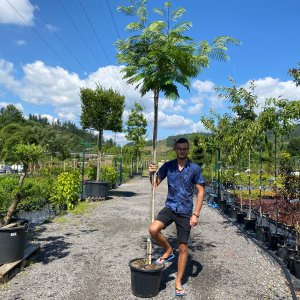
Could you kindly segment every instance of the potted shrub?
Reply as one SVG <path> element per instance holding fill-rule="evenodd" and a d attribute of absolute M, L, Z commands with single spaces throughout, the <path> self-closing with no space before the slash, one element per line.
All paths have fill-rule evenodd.
<path fill-rule="evenodd" d="M 26 237 L 26 226 L 17 222 L 11 225 L 11 222 L 19 204 L 22 199 L 22 190 L 24 183 L 24 181 L 28 174 L 29 164 L 37 162 L 44 152 L 42 147 L 34 145 L 17 144 L 8 151 L 2 152 L 2 156 L 8 161 L 14 163 L 22 164 L 23 168 L 20 174 L 17 189 L 12 201 L 9 205 L 7 213 L 2 216 L 0 220 L 1 224 L 0 231 L 0 264 L 8 263 L 22 259 L 25 247 Z"/>

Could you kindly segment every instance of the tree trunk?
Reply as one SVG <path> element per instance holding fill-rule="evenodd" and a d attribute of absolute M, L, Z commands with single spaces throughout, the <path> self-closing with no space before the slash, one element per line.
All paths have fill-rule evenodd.
<path fill-rule="evenodd" d="M 24 171 L 20 176 L 18 186 L 19 191 L 16 194 L 14 198 L 14 199 L 9 207 L 9 208 L 5 217 L 3 218 L 2 225 L 5 226 L 9 224 L 16 209 L 18 205 L 21 200 L 21 195 L 20 191 L 23 185 L 25 177 L 27 176 L 27 168 L 24 167 Z"/>
<path fill-rule="evenodd" d="M 158 89 L 154 91 L 154 118 L 153 129 L 152 150 L 152 163 L 157 164 L 157 152 L 156 148 L 157 144 L 157 140 L 158 120 L 158 109 L 159 93 L 159 89 Z M 156 174 L 153 174 L 152 177 L 151 196 L 152 194 L 151 209 L 151 224 L 154 220 L 154 208 L 155 200 L 156 180 Z M 152 246 L 151 237 L 149 236 L 147 240 L 147 264 L 151 264 L 152 262 Z"/>
<path fill-rule="evenodd" d="M 101 167 L 102 151 L 102 144 L 103 130 L 100 130 L 98 134 L 98 149 L 97 166 L 97 170 L 96 181 L 100 181 L 101 173 Z"/>

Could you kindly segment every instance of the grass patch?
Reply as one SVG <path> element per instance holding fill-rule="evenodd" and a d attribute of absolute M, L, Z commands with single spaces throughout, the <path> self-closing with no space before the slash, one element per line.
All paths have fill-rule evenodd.
<path fill-rule="evenodd" d="M 79 205 L 76 205 L 74 209 L 69 211 L 71 214 L 76 215 L 83 215 L 89 213 L 91 211 L 91 207 L 90 203 L 88 203 L 84 201 L 81 201 L 77 204 Z"/>
<path fill-rule="evenodd" d="M 67 217 L 63 216 L 57 216 L 59 217 L 55 217 L 54 222 L 62 224 L 64 223 L 68 223 L 68 221 Z"/>

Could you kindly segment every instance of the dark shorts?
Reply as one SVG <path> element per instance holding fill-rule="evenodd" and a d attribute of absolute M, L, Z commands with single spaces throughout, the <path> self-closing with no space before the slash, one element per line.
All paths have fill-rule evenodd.
<path fill-rule="evenodd" d="M 160 221 L 164 224 L 164 228 L 168 227 L 168 226 L 174 222 L 175 222 L 177 233 L 178 242 L 187 244 L 188 242 L 189 237 L 191 228 L 190 223 L 190 216 L 188 215 L 178 214 L 172 211 L 169 208 L 165 207 L 157 214 L 156 220 Z"/>

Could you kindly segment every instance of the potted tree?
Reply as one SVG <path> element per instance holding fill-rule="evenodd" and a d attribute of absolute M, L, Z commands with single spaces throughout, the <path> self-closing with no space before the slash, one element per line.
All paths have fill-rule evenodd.
<path fill-rule="evenodd" d="M 103 130 L 110 130 L 116 132 L 122 132 L 122 118 L 125 102 L 125 97 L 118 92 L 110 88 L 107 90 L 98 84 L 95 89 L 83 88 L 80 90 L 81 106 L 82 110 L 81 117 L 81 124 L 85 129 L 89 128 L 98 131 L 98 141 L 97 150 L 98 154 L 97 163 L 97 169 L 96 180 L 89 180 L 84 183 L 85 189 L 85 197 L 100 198 L 108 197 L 109 183 L 107 182 L 100 181 L 101 175 L 102 144 L 103 140 Z"/>
<path fill-rule="evenodd" d="M 147 121 L 143 114 L 143 107 L 139 103 L 135 102 L 133 107 L 130 112 L 126 123 L 127 127 L 126 130 L 127 134 L 125 135 L 126 139 L 132 142 L 133 152 L 133 160 L 135 160 L 136 167 L 134 173 L 132 169 L 132 173 L 138 175 L 142 175 L 142 170 L 139 168 L 141 156 L 141 150 L 145 145 L 145 141 L 147 130 Z"/>
<path fill-rule="evenodd" d="M 17 144 L 7 151 L 2 151 L 1 153 L 3 158 L 8 162 L 22 164 L 23 168 L 20 174 L 16 193 L 9 207 L 7 212 L 0 220 L 1 224 L 0 231 L 0 264 L 21 260 L 24 252 L 26 239 L 26 227 L 23 223 L 17 222 L 11 223 L 12 220 L 18 206 L 22 199 L 22 189 L 24 181 L 28 174 L 29 164 L 32 163 L 36 163 L 40 159 L 44 152 L 44 150 L 41 146 L 20 144 Z"/>
<path fill-rule="evenodd" d="M 136 33 L 125 40 L 118 40 L 116 44 L 118 51 L 118 62 L 125 63 L 125 67 L 121 71 L 125 74 L 123 78 L 127 79 L 127 83 L 136 85 L 140 90 L 142 96 L 151 91 L 154 96 L 154 113 L 152 147 L 152 162 L 156 163 L 157 158 L 156 156 L 158 113 L 159 95 L 162 91 L 166 97 L 175 99 L 179 97 L 178 89 L 176 84 L 180 84 L 188 89 L 190 85 L 189 79 L 198 75 L 201 70 L 209 65 L 209 57 L 215 57 L 224 60 L 228 58 L 225 52 L 227 49 L 225 45 L 232 43 L 236 44 L 237 40 L 224 36 L 216 39 L 213 45 L 209 46 L 208 42 L 202 42 L 200 48 L 193 42 L 191 38 L 184 35 L 185 31 L 191 28 L 191 23 L 187 22 L 179 23 L 177 22 L 185 12 L 184 8 L 179 8 L 171 12 L 171 3 L 166 1 L 164 9 L 155 9 L 154 12 L 163 17 L 163 20 L 149 22 L 146 1 L 131 0 L 128 7 L 122 6 L 117 8 L 127 16 L 137 16 L 137 21 L 129 23 L 126 28 Z M 152 263 L 152 245 L 150 235 L 147 240 L 147 249 L 146 258 L 132 260 L 129 264 L 132 272 L 131 275 L 132 292 L 137 296 L 144 297 L 153 297 L 158 293 L 162 268 Z M 151 222 L 151 224 L 154 218 L 155 185 L 152 185 Z M 154 268 L 156 270 L 155 274 L 157 278 L 155 286 L 152 281 L 148 283 L 145 278 L 152 278 Z M 149 286 L 153 287 L 149 292 Z M 156 179 L 154 174 L 153 182 Z M 134 266 L 138 263 L 138 268 Z"/>

